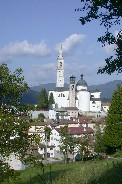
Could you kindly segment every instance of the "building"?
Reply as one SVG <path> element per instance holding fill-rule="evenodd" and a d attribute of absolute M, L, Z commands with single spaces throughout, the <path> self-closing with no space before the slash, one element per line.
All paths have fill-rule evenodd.
<path fill-rule="evenodd" d="M 109 108 L 111 104 L 107 102 L 102 102 L 101 106 L 102 104 L 102 110 L 107 113 L 108 113 Z"/>
<path fill-rule="evenodd" d="M 54 90 L 50 91 L 49 92 L 49 96 L 51 92 L 53 95 L 55 103 L 52 107 L 58 109 L 63 107 L 68 108 L 78 108 L 80 114 L 84 114 L 86 112 L 100 112 L 101 110 L 101 101 L 100 96 L 101 92 L 97 90 L 95 91 L 90 92 L 88 89 L 88 87 L 87 83 L 84 79 L 82 73 L 80 79 L 76 84 L 75 80 L 76 80 L 75 76 L 71 75 L 70 80 L 69 88 L 65 88 L 64 85 L 64 61 L 62 49 L 62 46 L 61 46 L 57 60 L 57 76 L 56 87 Z"/>

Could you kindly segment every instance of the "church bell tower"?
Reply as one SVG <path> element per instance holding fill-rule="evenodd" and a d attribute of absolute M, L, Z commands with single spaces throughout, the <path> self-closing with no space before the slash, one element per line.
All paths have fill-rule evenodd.
<path fill-rule="evenodd" d="M 64 87 L 64 61 L 62 53 L 62 44 L 59 50 L 59 54 L 57 60 L 58 61 L 57 68 L 57 78 L 56 87 Z"/>
<path fill-rule="evenodd" d="M 72 75 L 70 78 L 70 82 L 69 95 L 69 107 L 76 107 L 75 98 L 76 97 L 75 90 L 75 85 L 76 87 L 75 82 L 75 78 L 77 78 Z"/>

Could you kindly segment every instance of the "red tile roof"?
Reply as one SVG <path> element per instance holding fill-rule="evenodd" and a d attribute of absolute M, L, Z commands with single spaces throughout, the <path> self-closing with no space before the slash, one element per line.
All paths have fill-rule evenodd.
<path fill-rule="evenodd" d="M 106 102 L 102 102 L 101 105 L 104 106 L 110 106 L 110 103 Z"/>
<path fill-rule="evenodd" d="M 92 128 L 88 127 L 68 127 L 68 132 L 69 130 L 70 134 L 75 135 L 79 135 L 89 133 L 87 134 L 94 133 L 94 130 Z M 60 130 L 62 129 L 58 128 L 55 128 L 56 131 L 60 133 Z"/>
<path fill-rule="evenodd" d="M 89 117 L 85 117 L 79 116 L 78 117 L 74 117 L 73 120 L 75 120 L 77 122 L 89 122 L 93 119 Z"/>

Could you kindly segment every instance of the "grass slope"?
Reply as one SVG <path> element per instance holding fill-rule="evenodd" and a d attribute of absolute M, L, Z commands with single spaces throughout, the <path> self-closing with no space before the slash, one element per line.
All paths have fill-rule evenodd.
<path fill-rule="evenodd" d="M 117 161 L 119 160 L 113 159 L 115 160 L 107 160 L 97 161 L 83 162 L 64 164 L 53 164 L 44 166 L 44 168 L 38 167 L 37 169 L 36 167 L 25 169 L 27 170 L 21 171 L 20 177 L 15 180 L 13 180 L 9 181 L 9 184 L 118 184 L 122 183 L 122 160 Z M 3 183 L 7 184 L 7 182 Z"/>

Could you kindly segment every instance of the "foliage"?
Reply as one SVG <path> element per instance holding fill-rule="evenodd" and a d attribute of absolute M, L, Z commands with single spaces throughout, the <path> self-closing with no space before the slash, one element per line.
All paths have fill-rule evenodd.
<path fill-rule="evenodd" d="M 68 161 L 68 154 L 71 153 L 69 154 L 74 154 L 74 141 L 72 136 L 68 130 L 68 126 L 63 126 L 65 127 L 61 127 L 60 136 L 61 136 L 60 141 L 61 145 L 60 146 L 61 152 L 62 152 L 64 156 L 64 160 L 66 164 Z"/>
<path fill-rule="evenodd" d="M 45 88 L 43 88 L 40 93 L 38 103 L 38 109 L 44 109 L 44 110 L 48 108 L 48 96 L 46 91 Z"/>
<path fill-rule="evenodd" d="M 2 64 L 0 67 L 0 104 L 7 105 L 9 105 L 13 106 L 18 107 L 20 102 L 21 96 L 22 94 L 28 90 L 28 85 L 24 82 L 24 78 L 23 76 L 21 77 L 23 71 L 21 70 L 23 69 L 16 69 L 12 75 L 8 67 L 7 66 L 7 65 Z"/>
<path fill-rule="evenodd" d="M 45 117 L 43 113 L 39 113 L 41 114 L 38 114 L 38 120 L 41 120 L 39 121 L 44 122 Z"/>
<path fill-rule="evenodd" d="M 44 129 L 45 135 L 47 138 L 48 141 L 50 138 L 50 136 L 52 132 L 51 128 L 47 126 L 45 126 Z"/>
<path fill-rule="evenodd" d="M 106 151 L 106 147 L 105 147 L 103 138 L 103 134 L 101 130 L 100 125 L 96 125 L 95 130 L 96 128 L 95 133 L 95 144 L 94 151 L 98 153 L 98 154 L 101 153 L 105 152 Z"/>
<path fill-rule="evenodd" d="M 24 92 L 28 89 L 28 85 L 24 82 L 24 77 L 21 77 L 22 71 L 21 69 L 18 69 L 12 74 L 7 65 L 1 65 L 0 68 L 0 155 L 1 159 L 0 170 L 1 174 L 0 172 L 1 179 L 0 177 L 0 182 L 5 179 L 10 177 L 14 175 L 14 171 L 12 170 L 11 169 L 7 163 L 5 165 L 6 158 L 10 156 L 12 154 L 16 156 L 18 156 L 18 158 L 24 162 L 25 156 L 28 157 L 27 153 L 29 149 L 30 151 L 31 144 L 34 139 L 32 135 L 28 136 L 28 130 L 30 126 L 29 121 L 29 119 L 23 119 L 23 114 L 27 116 L 27 111 L 23 107 L 23 111 L 21 115 L 21 111 L 22 107 L 20 104 L 21 97 L 23 93 Z"/>
<path fill-rule="evenodd" d="M 82 6 L 82 8 L 79 8 L 75 10 L 78 11 L 82 11 L 82 17 L 79 19 L 82 25 L 87 24 L 85 23 L 90 22 L 93 20 L 100 20 L 100 25 L 102 25 L 104 26 L 106 30 L 105 35 L 99 38 L 98 37 L 98 41 L 102 43 L 103 45 L 104 46 L 108 44 L 108 45 L 112 45 L 111 44 L 115 46 L 115 56 L 110 56 L 110 57 L 105 59 L 106 63 L 106 64 L 103 68 L 99 68 L 98 73 L 104 73 L 111 74 L 116 71 L 121 74 L 122 70 L 122 32 L 121 28 L 122 27 L 118 28 L 119 27 L 122 15 L 122 5 L 121 0 L 81 0 Z M 109 32 L 113 25 L 117 27 L 116 30 L 118 29 L 119 30 L 117 34 L 117 36 L 115 36 L 110 32 Z M 85 12 L 86 14 L 83 13 Z"/>
<path fill-rule="evenodd" d="M 88 160 L 88 156 L 89 158 L 91 153 L 90 148 L 90 139 L 88 135 L 84 136 L 84 137 L 79 139 L 78 143 L 79 147 L 79 151 L 78 151 L 80 155 L 80 156 L 82 159 L 83 160 Z"/>
<path fill-rule="evenodd" d="M 114 150 L 118 149 L 122 147 L 122 87 L 118 86 L 118 88 L 114 93 L 112 97 L 112 100 L 111 105 L 109 109 L 107 118 L 106 119 L 106 124 L 104 132 L 104 140 L 106 145 L 109 149 L 110 150 L 116 151 Z"/>
<path fill-rule="evenodd" d="M 51 91 L 48 102 L 50 106 L 51 105 L 55 103 L 53 93 Z"/>

